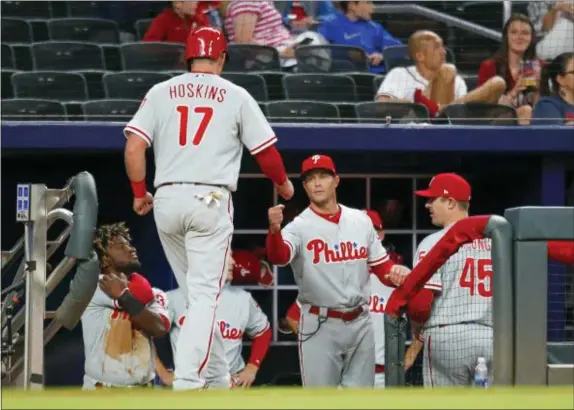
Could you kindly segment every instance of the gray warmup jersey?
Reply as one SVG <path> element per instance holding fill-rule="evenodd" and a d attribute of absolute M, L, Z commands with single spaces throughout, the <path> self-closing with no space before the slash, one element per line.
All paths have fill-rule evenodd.
<path fill-rule="evenodd" d="M 133 329 L 129 315 L 121 310 L 116 301 L 110 298 L 98 287 L 93 297 L 81 318 L 85 353 L 85 376 L 94 382 L 99 382 L 105 385 L 128 386 L 147 383 L 155 377 L 151 339 L 145 336 L 141 331 Z M 148 305 L 149 309 L 167 318 L 167 298 L 164 292 L 154 288 L 155 299 Z"/>
<path fill-rule="evenodd" d="M 226 358 L 229 364 L 231 374 L 235 374 L 244 369 L 245 363 L 242 356 L 242 345 L 244 333 L 251 338 L 259 336 L 269 328 L 269 322 L 267 317 L 260 308 L 249 292 L 237 287 L 226 284 L 222 289 L 216 315 L 216 331 L 220 332 L 224 341 Z M 180 290 L 176 289 L 168 292 L 169 304 L 169 313 L 172 324 L 170 339 L 173 351 L 175 352 L 181 326 L 184 322 L 187 308 L 184 296 Z"/>
<path fill-rule="evenodd" d="M 311 208 L 307 208 L 282 230 L 282 235 L 290 250 L 290 262 L 299 291 L 298 300 L 303 304 L 310 304 L 322 307 L 338 309 L 351 308 L 368 303 L 370 293 L 369 274 L 369 266 L 374 266 L 388 261 L 389 257 L 377 236 L 370 219 L 363 211 L 340 205 L 341 213 L 339 224 L 331 222 L 316 214 Z"/>
<path fill-rule="evenodd" d="M 470 322 L 492 326 L 492 281 L 491 240 L 484 238 L 461 246 L 430 279 L 424 287 L 435 291 L 435 296 L 430 317 L 425 326 L 427 328 L 436 326 Z M 421 242 L 415 254 L 413 266 L 418 263 L 446 233 L 452 225 L 428 236 Z"/>

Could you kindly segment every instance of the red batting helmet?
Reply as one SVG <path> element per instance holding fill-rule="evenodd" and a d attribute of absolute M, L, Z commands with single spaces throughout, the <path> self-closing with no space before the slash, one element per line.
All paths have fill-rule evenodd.
<path fill-rule="evenodd" d="M 227 53 L 227 42 L 224 35 L 220 30 L 210 27 L 201 27 L 191 31 L 187 38 L 186 53 L 186 60 L 197 58 L 217 59 L 223 53 Z"/>

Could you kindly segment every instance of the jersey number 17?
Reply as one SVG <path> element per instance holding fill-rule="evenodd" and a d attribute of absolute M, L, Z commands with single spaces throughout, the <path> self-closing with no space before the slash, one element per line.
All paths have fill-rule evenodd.
<path fill-rule="evenodd" d="M 192 145 L 197 146 L 200 144 L 205 134 L 206 130 L 212 119 L 213 115 L 213 107 L 194 107 L 193 112 L 201 116 L 201 120 L 192 139 Z M 188 124 L 190 113 L 190 107 L 185 105 L 181 105 L 176 107 L 177 112 L 180 114 L 179 129 L 179 144 L 183 147 L 187 145 L 188 133 Z"/>
<path fill-rule="evenodd" d="M 466 258 L 461 276 L 458 284 L 463 288 L 468 288 L 471 296 L 477 295 L 484 297 L 492 297 L 492 263 L 491 259 L 482 259 Z"/>

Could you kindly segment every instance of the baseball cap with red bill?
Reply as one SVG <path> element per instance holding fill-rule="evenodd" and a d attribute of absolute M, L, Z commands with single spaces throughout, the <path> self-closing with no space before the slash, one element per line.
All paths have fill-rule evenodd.
<path fill-rule="evenodd" d="M 331 157 L 326 155 L 322 155 L 316 154 L 304 160 L 302 164 L 301 177 L 305 174 L 310 171 L 319 169 L 328 171 L 336 174 L 334 162 Z"/>
<path fill-rule="evenodd" d="M 457 174 L 453 173 L 443 173 L 437 175 L 432 178 L 427 189 L 423 190 L 415 191 L 416 195 L 429 198 L 437 198 L 442 197 L 451 198 L 460 201 L 470 201 L 471 197 L 471 186 L 464 178 Z"/>
<path fill-rule="evenodd" d="M 376 230 L 380 230 L 383 229 L 383 224 L 380 216 L 378 212 L 374 210 L 371 209 L 367 209 L 363 211 L 368 215 L 371 220 L 373 225 Z"/>

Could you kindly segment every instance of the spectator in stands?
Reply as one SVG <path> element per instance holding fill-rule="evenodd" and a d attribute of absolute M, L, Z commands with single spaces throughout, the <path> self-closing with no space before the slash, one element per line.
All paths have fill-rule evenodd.
<path fill-rule="evenodd" d="M 142 40 L 145 41 L 162 42 L 185 43 L 189 33 L 194 28 L 211 25 L 209 13 L 212 9 L 216 9 L 219 5 L 219 1 L 172 1 L 170 7 L 166 7 L 152 22 Z"/>
<path fill-rule="evenodd" d="M 498 75 L 504 79 L 506 83 L 505 93 L 498 102 L 501 104 L 510 105 L 516 109 L 520 124 L 527 125 L 531 122 L 532 108 L 538 98 L 540 70 L 544 62 L 536 57 L 536 42 L 533 25 L 526 15 L 518 14 L 513 14 L 503 28 L 503 35 L 500 48 L 493 57 L 482 62 L 478 74 L 478 85 L 480 86 L 493 77 Z"/>
<path fill-rule="evenodd" d="M 464 103 L 483 102 L 496 103 L 504 91 L 505 83 L 501 77 L 497 76 L 490 79 L 480 86 L 468 93 L 465 81 L 458 75 L 455 65 L 446 63 L 446 52 L 441 38 L 436 33 L 429 31 L 417 31 L 408 39 L 408 46 L 409 54 L 415 65 L 407 67 L 397 67 L 391 70 L 385 78 L 377 93 L 376 100 L 382 102 L 413 102 L 425 105 L 428 109 L 431 117 L 436 116 L 440 109 L 446 105 L 453 103 Z"/>
<path fill-rule="evenodd" d="M 336 9 L 331 1 L 291 1 L 275 1 L 275 7 L 282 13 L 283 22 L 285 26 L 290 27 L 292 33 L 300 33 L 312 29 L 327 17 L 336 12 Z"/>
<path fill-rule="evenodd" d="M 550 60 L 565 52 L 570 52 L 574 51 L 574 0 L 565 1 L 547 0 L 545 1 L 529 1 L 527 7 L 529 16 L 534 25 L 539 39 L 537 48 L 537 52 L 540 57 L 545 59 Z"/>
<path fill-rule="evenodd" d="M 555 58 L 552 62 L 543 68 L 541 82 L 541 100 L 536 104 L 533 115 L 534 123 L 538 124 L 565 125 L 574 125 L 574 52 L 564 53 Z"/>
<path fill-rule="evenodd" d="M 374 9 L 372 1 L 360 0 L 362 1 L 340 1 L 340 4 L 342 12 L 337 12 L 325 19 L 324 23 L 319 26 L 318 31 L 323 37 L 332 44 L 353 46 L 362 48 L 366 53 L 368 57 L 372 72 L 380 73 L 384 73 L 386 69 L 383 59 L 383 49 L 389 46 L 402 44 L 402 42 L 391 35 L 378 23 L 372 20 L 372 16 Z"/>

